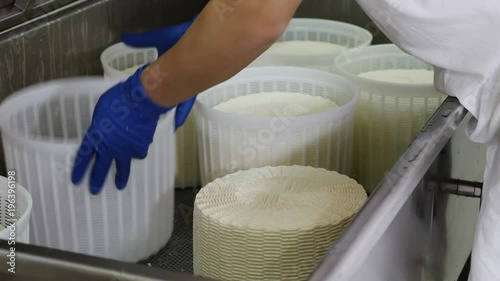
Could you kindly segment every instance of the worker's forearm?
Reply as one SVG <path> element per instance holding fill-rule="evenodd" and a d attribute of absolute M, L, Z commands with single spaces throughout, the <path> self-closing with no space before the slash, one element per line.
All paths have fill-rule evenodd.
<path fill-rule="evenodd" d="M 211 0 L 182 38 L 175 46 L 144 70 L 142 77 L 142 81 L 147 92 L 153 101 L 164 106 L 174 106 L 187 99 L 207 89 L 232 77 L 249 64 L 272 45 L 284 30 L 302 0 Z"/>

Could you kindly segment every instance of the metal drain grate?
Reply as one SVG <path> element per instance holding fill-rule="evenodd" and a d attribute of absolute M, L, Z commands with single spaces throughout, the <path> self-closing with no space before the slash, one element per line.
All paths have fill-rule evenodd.
<path fill-rule="evenodd" d="M 174 229 L 169 243 L 155 255 L 138 263 L 169 271 L 193 273 L 193 254 L 192 250 L 193 244 L 192 236 L 193 210 L 193 204 L 197 193 L 199 189 L 193 188 L 189 188 L 185 189 L 177 189 L 175 192 L 175 202 Z"/>

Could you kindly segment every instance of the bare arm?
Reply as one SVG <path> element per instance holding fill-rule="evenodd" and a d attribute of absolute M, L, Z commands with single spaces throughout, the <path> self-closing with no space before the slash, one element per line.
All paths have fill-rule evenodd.
<path fill-rule="evenodd" d="M 148 94 L 153 101 L 164 106 L 174 106 L 197 94 L 232 77 L 248 65 L 272 45 L 283 32 L 302 0 L 211 0 L 178 43 L 143 71 L 141 79 Z"/>

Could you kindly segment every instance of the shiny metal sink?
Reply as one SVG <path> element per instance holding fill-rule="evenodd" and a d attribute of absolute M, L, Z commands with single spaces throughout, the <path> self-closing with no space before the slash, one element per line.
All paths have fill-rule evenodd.
<path fill-rule="evenodd" d="M 10 247 L 5 241 L 0 241 L 0 262 L 2 265 L 0 272 L 0 280 L 5 281 L 11 280 L 34 281 L 54 281 L 58 280 L 85 281 L 93 280 L 98 281 L 161 281 L 207 280 L 209 279 L 198 278 L 188 274 L 173 272 L 152 268 L 144 265 L 125 263 L 54 250 L 28 245 L 16 244 L 15 274 L 6 271 L 7 257 Z"/>

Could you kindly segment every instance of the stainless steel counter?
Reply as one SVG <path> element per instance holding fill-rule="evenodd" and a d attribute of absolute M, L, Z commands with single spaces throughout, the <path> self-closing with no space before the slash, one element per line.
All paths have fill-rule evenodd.
<path fill-rule="evenodd" d="M 335 244 L 309 280 L 314 281 L 393 281 L 451 281 L 457 279 L 471 251 L 473 234 L 479 209 L 479 199 L 451 194 L 450 184 L 471 184 L 472 178 L 450 178 L 463 161 L 481 161 L 482 147 L 469 143 L 465 145 L 463 133 L 456 129 L 462 127 L 466 112 L 456 99 L 449 98 L 436 113 L 370 198 L 365 206 Z M 195 190 L 177 190 L 174 234 L 169 244 L 156 255 L 138 265 L 117 262 L 24 245 L 16 249 L 18 274 L 10 275 L 0 270 L 0 280 L 57 280 L 54 276 L 69 280 L 199 280 L 188 274 L 192 271 L 192 245 L 191 237 L 192 215 L 189 211 L 194 199 Z M 0 242 L 0 264 L 6 264 L 8 247 L 5 242 Z M 465 148 L 469 153 L 466 159 L 461 158 Z"/>

